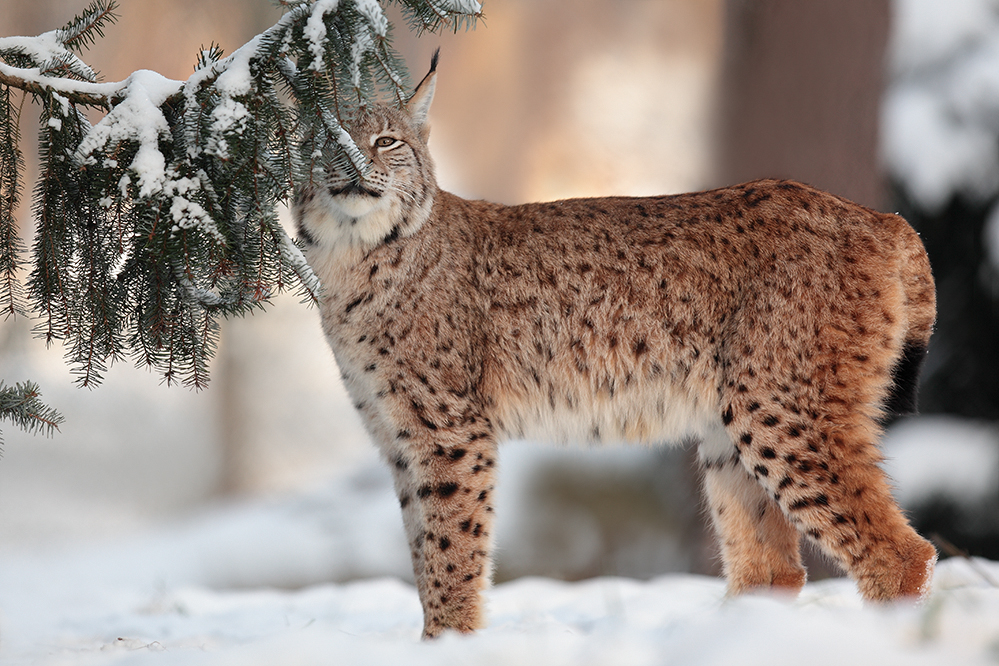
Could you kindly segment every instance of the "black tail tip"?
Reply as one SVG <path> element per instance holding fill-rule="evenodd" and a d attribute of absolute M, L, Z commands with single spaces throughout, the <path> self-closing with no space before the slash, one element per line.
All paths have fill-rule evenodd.
<path fill-rule="evenodd" d="M 897 416 L 916 414 L 918 410 L 918 387 L 920 374 L 927 352 L 927 347 L 920 343 L 907 342 L 892 371 L 892 387 L 884 405 L 885 415 L 890 418 Z"/>

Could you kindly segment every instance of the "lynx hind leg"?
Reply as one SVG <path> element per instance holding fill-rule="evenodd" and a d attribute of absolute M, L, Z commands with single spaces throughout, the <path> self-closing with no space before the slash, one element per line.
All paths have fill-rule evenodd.
<path fill-rule="evenodd" d="M 821 399 L 810 401 L 792 390 L 780 395 L 759 396 L 753 387 L 731 394 L 722 417 L 737 446 L 740 463 L 778 505 L 793 525 L 843 567 L 857 583 L 862 596 L 869 601 L 886 601 L 904 597 L 923 597 L 928 590 L 936 557 L 935 548 L 913 530 L 891 495 L 887 480 L 879 465 L 881 458 L 876 446 L 877 428 L 870 414 L 869 403 L 859 402 L 845 391 L 827 390 Z"/>
<path fill-rule="evenodd" d="M 757 589 L 774 589 L 797 593 L 805 583 L 806 573 L 801 563 L 798 532 L 783 514 L 780 507 L 742 466 L 733 444 L 725 432 L 720 430 L 702 441 L 699 451 L 704 473 L 705 492 L 712 521 L 720 543 L 724 571 L 730 594 L 739 594 Z"/>
<path fill-rule="evenodd" d="M 483 428 L 461 433 L 424 430 L 400 430 L 388 452 L 410 547 L 415 577 L 424 615 L 424 638 L 432 638 L 449 629 L 467 633 L 483 627 L 485 623 L 481 593 L 488 587 L 492 573 L 491 548 L 493 518 L 492 497 L 495 480 L 496 447 L 494 438 Z"/>

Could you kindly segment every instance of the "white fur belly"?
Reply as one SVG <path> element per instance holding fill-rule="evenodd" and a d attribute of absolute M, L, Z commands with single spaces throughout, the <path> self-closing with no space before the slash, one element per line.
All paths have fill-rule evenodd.
<path fill-rule="evenodd" d="M 562 444 L 577 443 L 641 443 L 653 445 L 676 444 L 692 438 L 703 439 L 705 435 L 720 426 L 721 421 L 716 398 L 658 382 L 621 389 L 611 395 L 609 391 L 578 384 L 547 390 L 539 388 L 498 399 L 493 421 L 504 437 Z"/>

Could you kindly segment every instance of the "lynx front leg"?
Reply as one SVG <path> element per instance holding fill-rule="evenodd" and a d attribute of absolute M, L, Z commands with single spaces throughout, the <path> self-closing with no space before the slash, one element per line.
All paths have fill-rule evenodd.
<path fill-rule="evenodd" d="M 797 593 L 804 584 L 807 575 L 800 561 L 799 534 L 785 517 L 778 506 L 743 467 L 733 445 L 724 432 L 716 432 L 707 438 L 700 447 L 700 456 L 705 472 L 705 490 L 714 527 L 720 542 L 724 570 L 730 594 L 739 594 L 756 589 L 777 588 Z"/>
<path fill-rule="evenodd" d="M 495 480 L 496 443 L 485 427 L 461 433 L 426 429 L 420 432 L 402 431 L 398 434 L 394 453 L 390 456 L 412 556 L 415 576 L 424 614 L 424 638 L 435 637 L 448 628 L 468 633 L 484 626 L 482 591 L 489 585 L 491 573 L 491 548 L 493 515 L 492 498 Z"/>

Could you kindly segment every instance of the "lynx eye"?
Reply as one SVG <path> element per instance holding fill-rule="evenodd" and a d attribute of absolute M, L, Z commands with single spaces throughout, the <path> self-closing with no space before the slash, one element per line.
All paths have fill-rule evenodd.
<path fill-rule="evenodd" d="M 387 136 L 382 136 L 375 139 L 374 145 L 379 148 L 386 148 L 398 143 L 398 140 L 393 137 Z"/>

